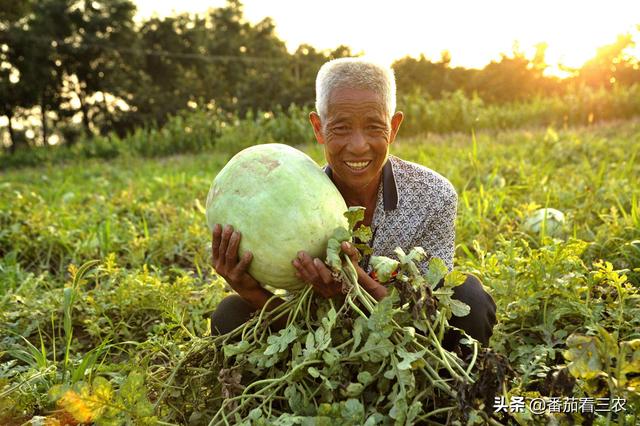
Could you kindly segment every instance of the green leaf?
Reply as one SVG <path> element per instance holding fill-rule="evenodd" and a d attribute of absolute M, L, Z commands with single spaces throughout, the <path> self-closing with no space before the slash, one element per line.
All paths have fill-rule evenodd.
<path fill-rule="evenodd" d="M 392 322 L 394 310 L 393 305 L 397 300 L 398 298 L 396 291 L 391 293 L 376 305 L 367 322 L 367 326 L 372 332 L 379 333 L 385 337 L 390 335 L 393 329 Z"/>
<path fill-rule="evenodd" d="M 407 415 L 406 424 L 414 424 L 416 419 L 420 413 L 422 409 L 422 402 L 418 401 L 414 401 L 410 406 L 408 410 Z"/>
<path fill-rule="evenodd" d="M 400 370 L 407 370 L 412 368 L 412 364 L 417 361 L 422 359 L 424 355 L 425 351 L 415 352 L 408 352 L 402 348 L 398 348 L 397 353 L 402 360 L 396 367 Z"/>
<path fill-rule="evenodd" d="M 365 244 L 356 243 L 352 243 L 353 246 L 363 255 L 369 255 L 373 253 L 373 251 L 371 247 L 369 245 Z"/>
<path fill-rule="evenodd" d="M 449 271 L 443 260 L 439 258 L 432 258 L 429 262 L 427 274 L 426 272 L 425 277 L 431 288 L 433 288 L 446 276 Z"/>
<path fill-rule="evenodd" d="M 249 412 L 248 416 L 247 416 L 249 420 L 256 421 L 262 417 L 262 410 L 259 408 L 254 408 Z"/>
<path fill-rule="evenodd" d="M 146 417 L 150 417 L 153 415 L 154 409 L 153 405 L 147 400 L 145 395 L 145 397 L 138 400 L 134 406 L 134 410 L 135 416 L 141 419 Z"/>
<path fill-rule="evenodd" d="M 317 378 L 320 377 L 320 373 L 317 368 L 313 367 L 308 367 L 307 371 L 313 378 Z"/>
<path fill-rule="evenodd" d="M 342 227 L 337 227 L 334 231 L 331 237 L 330 238 L 335 240 L 339 243 L 341 243 L 345 241 L 351 241 L 351 235 L 350 231 Z"/>
<path fill-rule="evenodd" d="M 313 352 L 315 352 L 315 342 L 314 333 L 310 331 L 307 335 L 305 343 L 305 356 L 309 355 Z"/>
<path fill-rule="evenodd" d="M 364 424 L 364 426 L 373 426 L 377 425 L 384 424 L 385 418 L 385 416 L 379 413 L 375 413 L 370 415 L 367 419 Z"/>
<path fill-rule="evenodd" d="M 394 252 L 398 258 L 400 263 L 403 265 L 408 263 L 410 260 L 407 256 L 403 249 L 399 247 L 394 248 Z"/>
<path fill-rule="evenodd" d="M 335 323 L 337 317 L 337 313 L 333 307 L 330 308 L 330 309 L 322 319 L 322 323 L 323 327 L 326 331 L 331 331 Z"/>
<path fill-rule="evenodd" d="M 138 400 L 142 398 L 146 398 L 146 393 L 144 383 L 144 376 L 139 372 L 135 371 L 130 373 L 120 388 L 119 396 L 126 402 L 128 406 L 133 406 Z"/>
<path fill-rule="evenodd" d="M 355 224 L 364 220 L 365 212 L 365 208 L 360 206 L 352 206 L 354 207 L 349 207 L 348 211 L 344 213 L 344 214 L 348 221 L 349 230 L 354 230 Z"/>
<path fill-rule="evenodd" d="M 453 287 L 459 285 L 460 277 L 457 272 L 452 272 L 446 277 L 452 276 L 452 279 L 445 279 L 444 285 L 437 290 L 433 290 L 433 295 L 437 298 L 440 306 L 449 309 L 454 316 L 463 317 L 469 314 L 470 308 L 467 304 L 453 297 L 454 294 Z M 430 261 L 430 268 L 432 263 Z"/>
<path fill-rule="evenodd" d="M 408 257 L 411 261 L 415 262 L 419 262 L 423 260 L 427 257 L 425 250 L 421 247 L 415 247 L 410 250 Z"/>
<path fill-rule="evenodd" d="M 269 345 L 264 352 L 264 355 L 271 355 L 285 351 L 293 341 L 295 341 L 298 336 L 298 330 L 296 326 L 291 323 L 289 326 L 279 332 L 278 334 L 269 336 L 267 342 Z"/>
<path fill-rule="evenodd" d="M 367 385 L 371 383 L 374 379 L 371 373 L 367 371 L 363 371 L 363 372 L 358 373 L 357 378 L 358 382 L 359 382 L 366 386 Z"/>
<path fill-rule="evenodd" d="M 625 341 L 620 344 L 620 350 L 621 354 L 624 354 L 624 358 L 620 362 L 620 375 L 619 379 L 622 386 L 626 386 L 633 389 L 637 392 L 640 387 L 640 339 L 636 339 L 629 341 Z M 627 377 L 628 374 L 631 377 Z"/>
<path fill-rule="evenodd" d="M 350 383 L 346 388 L 344 391 L 344 395 L 348 397 L 356 397 L 360 396 L 360 395 L 364 389 L 364 388 L 363 384 L 359 383 Z"/>
<path fill-rule="evenodd" d="M 328 348 L 331 343 L 331 335 L 323 328 L 318 328 L 315 332 L 314 339 L 315 337 L 316 346 L 317 350 L 322 351 Z"/>
<path fill-rule="evenodd" d="M 354 323 L 352 334 L 353 333 L 354 342 L 352 348 L 352 353 L 356 351 L 361 343 L 365 326 L 365 319 L 359 316 Z"/>
<path fill-rule="evenodd" d="M 330 238 L 328 242 L 327 249 L 327 254 L 326 258 L 325 263 L 330 266 L 333 271 L 338 271 L 341 269 L 342 263 L 340 256 L 341 252 L 341 242 L 334 238 Z"/>
<path fill-rule="evenodd" d="M 383 377 L 387 378 L 385 379 L 393 380 L 396 376 L 396 371 L 394 367 L 390 367 L 387 371 L 384 372 Z"/>
<path fill-rule="evenodd" d="M 228 358 L 239 354 L 244 353 L 253 348 L 253 345 L 246 341 L 241 341 L 236 344 L 228 344 L 223 346 L 224 356 Z"/>
<path fill-rule="evenodd" d="M 291 409 L 294 413 L 301 414 L 310 415 L 314 413 L 315 409 L 309 400 L 305 399 L 302 394 L 298 389 L 295 384 L 291 384 L 285 389 L 284 394 L 285 398 L 286 398 Z"/>
<path fill-rule="evenodd" d="M 445 278 L 445 286 L 452 288 L 463 284 L 466 280 L 467 276 L 463 273 L 455 270 L 448 273 Z"/>
<path fill-rule="evenodd" d="M 364 361 L 380 362 L 388 358 L 390 354 L 394 351 L 394 345 L 389 339 L 377 333 L 371 333 L 369 336 L 362 349 L 363 354 L 361 356 Z"/>
<path fill-rule="evenodd" d="M 370 265 L 372 266 L 379 281 L 382 283 L 388 282 L 391 277 L 392 273 L 398 268 L 399 262 L 395 260 L 388 257 L 382 256 L 372 256 L 370 259 Z"/>
<path fill-rule="evenodd" d="M 355 424 L 362 424 L 364 417 L 364 407 L 360 401 L 352 398 L 342 403 L 341 416 L 344 420 L 350 423 Z"/>
<path fill-rule="evenodd" d="M 569 361 L 568 367 L 569 371 L 574 377 L 588 379 L 596 378 L 602 370 L 603 366 L 598 351 L 599 342 L 598 337 L 574 334 L 567 339 L 567 345 L 568 349 L 563 353 L 564 357 Z"/>
<path fill-rule="evenodd" d="M 323 353 L 322 356 L 323 361 L 325 362 L 328 367 L 333 367 L 333 366 L 338 364 L 338 362 L 341 358 L 341 356 L 339 352 L 334 348 L 328 348 L 328 350 Z"/>
<path fill-rule="evenodd" d="M 396 420 L 396 424 L 405 424 L 406 415 L 408 410 L 407 401 L 403 398 L 399 398 L 394 401 L 394 404 L 389 413 L 389 416 L 395 420 Z"/>
<path fill-rule="evenodd" d="M 471 309 L 470 306 L 459 300 L 452 298 L 449 301 L 449 306 L 453 314 L 454 315 L 458 317 L 463 317 L 469 314 Z"/>
<path fill-rule="evenodd" d="M 353 237 L 356 238 L 363 243 L 367 243 L 371 240 L 372 236 L 372 232 L 370 227 L 362 225 L 361 225 L 354 231 L 353 232 Z"/>

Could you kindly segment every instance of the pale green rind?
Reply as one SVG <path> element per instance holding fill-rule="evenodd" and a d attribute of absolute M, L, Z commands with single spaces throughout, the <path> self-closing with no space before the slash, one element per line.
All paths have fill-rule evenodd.
<path fill-rule="evenodd" d="M 347 227 L 347 221 L 343 214 L 348 208 L 336 187 L 317 164 L 305 154 L 287 145 L 275 144 L 264 144 L 245 149 L 232 158 L 214 179 L 206 202 L 206 217 L 210 230 L 216 223 L 229 224 L 242 233 L 242 238 L 239 251 L 241 256 L 247 250 L 253 252 L 253 258 L 249 271 L 254 278 L 263 284 L 288 290 L 299 289 L 305 285 L 295 275 L 295 268 L 290 264 L 300 250 L 305 250 L 313 257 L 324 258 L 327 242 L 336 227 Z"/>
<path fill-rule="evenodd" d="M 564 225 L 565 219 L 564 215 L 561 211 L 551 208 L 541 208 L 532 213 L 526 220 L 524 223 L 524 227 L 527 232 L 538 233 L 542 230 L 543 222 L 545 222 L 545 228 L 548 235 L 555 235 L 559 233 Z"/>

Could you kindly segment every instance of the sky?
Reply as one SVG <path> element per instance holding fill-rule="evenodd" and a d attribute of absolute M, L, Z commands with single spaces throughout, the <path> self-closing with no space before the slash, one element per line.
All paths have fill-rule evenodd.
<path fill-rule="evenodd" d="M 418 57 L 422 52 L 428 59 L 439 60 L 442 51 L 448 50 L 452 57 L 452 65 L 481 68 L 492 60 L 500 60 L 500 53 L 512 53 L 515 40 L 528 57 L 532 57 L 536 43 L 547 42 L 547 62 L 555 66 L 559 63 L 572 67 L 578 67 L 595 54 L 597 47 L 615 42 L 617 34 L 632 32 L 640 44 L 637 27 L 640 23 L 640 0 L 528 0 L 422 0 L 325 0 L 312 2 L 303 0 L 244 0 L 244 17 L 254 24 L 269 15 L 275 21 L 277 35 L 286 43 L 289 50 L 293 51 L 303 42 L 320 49 L 332 49 L 341 44 L 350 46 L 353 52 L 362 52 L 374 59 L 387 64 L 407 55 Z M 206 11 L 210 7 L 221 7 L 227 3 L 223 0 L 182 0 L 178 1 L 156 0 L 136 0 L 139 20 L 154 15 L 163 16 L 184 12 L 197 13 Z M 633 53 L 638 57 L 639 47 Z"/>

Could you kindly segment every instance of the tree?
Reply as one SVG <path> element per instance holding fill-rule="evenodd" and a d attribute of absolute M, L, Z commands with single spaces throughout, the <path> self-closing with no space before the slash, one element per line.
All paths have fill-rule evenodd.
<path fill-rule="evenodd" d="M 608 88 L 615 84 L 628 85 L 640 82 L 640 71 L 638 58 L 634 58 L 629 52 L 636 45 L 632 35 L 628 33 L 623 35 L 619 35 L 614 43 L 598 48 L 595 57 L 586 62 L 580 70 L 577 79 L 580 83 L 593 87 L 603 87 Z"/>
<path fill-rule="evenodd" d="M 473 84 L 473 89 L 485 100 L 491 102 L 525 101 L 535 95 L 548 94 L 558 85 L 554 79 L 544 76 L 544 71 L 547 66 L 545 59 L 546 44 L 538 44 L 533 60 L 527 59 L 516 43 L 513 50 L 512 57 L 502 53 L 500 62 L 493 61 L 476 74 Z"/>
<path fill-rule="evenodd" d="M 31 10 L 32 6 L 32 2 L 28 0 L 0 0 L 0 20 L 3 24 L 15 22 L 25 17 Z"/>
<path fill-rule="evenodd" d="M 67 12 L 71 28 L 70 40 L 61 47 L 64 54 L 64 68 L 68 76 L 75 76 L 77 83 L 75 90 L 86 135 L 92 135 L 95 129 L 104 133 L 113 126 L 114 118 L 107 102 L 107 93 L 117 98 L 129 98 L 132 82 L 131 77 L 134 73 L 137 62 L 136 39 L 133 17 L 135 12 L 135 5 L 129 0 L 68 0 Z"/>
<path fill-rule="evenodd" d="M 238 79 L 236 86 L 236 96 L 238 100 L 238 105 L 241 115 L 250 110 L 254 112 L 260 110 L 273 110 L 276 106 L 287 107 L 292 101 L 292 94 L 291 90 L 295 77 L 291 70 L 291 57 L 288 53 L 284 42 L 277 38 L 273 21 L 269 17 L 254 25 L 247 28 L 245 42 L 247 55 L 259 59 L 244 64 L 246 70 L 245 78 Z"/>
<path fill-rule="evenodd" d="M 40 109 L 42 144 L 47 145 L 49 132 L 47 112 L 52 111 L 57 114 L 60 110 L 63 73 L 62 66 L 62 57 L 58 49 L 59 42 L 69 36 L 70 32 L 69 22 L 66 13 L 65 2 L 57 0 L 51 0 L 34 3 L 28 30 L 21 34 L 25 39 L 22 45 L 26 47 L 22 69 L 24 77 L 23 82 L 33 93 L 35 103 Z"/>
<path fill-rule="evenodd" d="M 301 106 L 311 104 L 315 101 L 315 79 L 318 71 L 322 64 L 327 61 L 327 54 L 317 50 L 313 46 L 306 44 L 301 44 L 291 56 L 291 73 L 292 79 L 289 91 L 289 102 Z"/>
<path fill-rule="evenodd" d="M 134 100 L 136 110 L 160 125 L 169 116 L 186 107 L 188 102 L 201 101 L 207 104 L 213 103 L 224 110 L 236 112 L 243 117 L 248 111 L 271 110 L 279 106 L 286 107 L 292 102 L 313 100 L 313 92 L 301 96 L 298 89 L 301 84 L 301 76 L 308 77 L 308 58 L 288 54 L 284 42 L 277 38 L 273 21 L 269 17 L 254 25 L 244 21 L 241 2 L 232 0 L 224 7 L 210 10 L 203 16 L 183 14 L 162 19 L 152 18 L 143 24 L 140 31 L 141 45 L 146 50 L 144 72 L 147 77 L 139 87 Z M 311 66 L 314 76 L 304 82 L 305 86 L 310 80 L 312 92 L 316 69 L 315 63 Z"/>
<path fill-rule="evenodd" d="M 11 154 L 16 151 L 17 143 L 13 127 L 13 123 L 14 113 L 16 106 L 21 100 L 20 87 L 16 85 L 15 80 L 15 68 L 1 67 L 0 70 L 0 116 L 6 116 L 8 121 L 8 130 L 11 144 L 10 149 Z M 0 50 L 0 62 L 9 64 L 6 52 L 4 50 Z"/>
<path fill-rule="evenodd" d="M 425 93 L 434 98 L 440 98 L 444 92 L 452 92 L 463 87 L 464 81 L 457 82 L 452 78 L 455 73 L 450 67 L 451 57 L 447 51 L 442 53 L 440 62 L 432 62 L 422 55 L 417 59 L 407 56 L 406 57 L 394 62 L 392 66 L 396 75 L 397 86 L 400 93 L 405 93 L 418 92 Z"/>
<path fill-rule="evenodd" d="M 0 115 L 6 116 L 8 120 L 8 130 L 11 144 L 9 148 L 11 153 L 14 153 L 18 145 L 18 141 L 13 128 L 13 124 L 16 108 L 30 104 L 32 99 L 26 99 L 24 93 L 26 86 L 20 83 L 22 75 L 17 65 L 19 62 L 20 52 L 25 48 L 18 43 L 24 40 L 19 37 L 28 20 L 27 16 L 30 12 L 32 5 L 29 1 L 3 0 L 0 4 Z"/>
<path fill-rule="evenodd" d="M 184 14 L 163 19 L 153 18 L 143 23 L 139 31 L 140 47 L 143 51 L 140 72 L 131 102 L 133 109 L 140 119 L 146 122 L 150 121 L 160 125 L 164 123 L 168 117 L 187 107 L 188 101 L 199 96 L 205 96 L 206 91 L 211 89 L 204 84 L 213 76 L 207 74 L 214 71 L 203 52 L 204 39 L 206 32 L 202 19 Z M 216 79 L 213 84 L 224 84 Z"/>

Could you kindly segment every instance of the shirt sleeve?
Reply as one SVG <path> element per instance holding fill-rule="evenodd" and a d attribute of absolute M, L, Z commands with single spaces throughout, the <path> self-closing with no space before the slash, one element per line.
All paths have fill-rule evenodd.
<path fill-rule="evenodd" d="M 421 262 L 417 266 L 424 274 L 428 268 L 428 262 L 431 257 L 437 257 L 443 260 L 449 270 L 453 270 L 453 260 L 455 248 L 455 227 L 457 211 L 457 205 L 458 197 L 452 186 L 443 196 L 431 215 L 426 217 L 423 225 L 417 234 L 413 246 L 419 246 L 425 249 L 428 258 Z"/>

